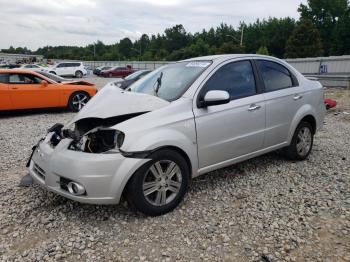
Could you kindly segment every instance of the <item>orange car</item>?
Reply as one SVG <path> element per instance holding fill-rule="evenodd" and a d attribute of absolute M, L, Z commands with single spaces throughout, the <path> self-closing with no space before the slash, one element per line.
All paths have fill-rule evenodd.
<path fill-rule="evenodd" d="M 84 81 L 77 81 L 58 83 L 38 73 L 32 71 L 16 69 L 0 69 L 0 110 L 7 110 L 24 109 L 39 108 L 62 107 L 67 107 L 73 111 L 79 111 L 97 91 L 96 87 L 91 83 Z"/>

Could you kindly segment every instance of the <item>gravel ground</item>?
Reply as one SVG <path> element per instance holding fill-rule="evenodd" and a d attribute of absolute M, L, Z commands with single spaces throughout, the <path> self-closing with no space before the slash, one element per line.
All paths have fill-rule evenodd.
<path fill-rule="evenodd" d="M 17 261 L 53 260 L 84 261 L 114 260 L 119 261 L 201 261 L 350 261 L 350 120 L 344 111 L 349 105 L 349 93 L 345 93 L 345 99 L 338 97 L 341 102 L 339 109 L 328 112 L 324 129 L 316 135 L 313 151 L 308 160 L 301 162 L 289 162 L 275 152 L 194 179 L 182 204 L 172 212 L 161 217 L 149 218 L 135 213 L 124 205 L 114 206 L 97 206 L 80 204 L 48 192 L 37 186 L 25 188 L 17 186 L 20 178 L 26 174 L 25 163 L 31 147 L 50 125 L 57 122 L 67 122 L 75 114 L 62 111 L 52 111 L 1 116 L 0 121 L 1 174 L 0 181 L 0 260 Z"/>

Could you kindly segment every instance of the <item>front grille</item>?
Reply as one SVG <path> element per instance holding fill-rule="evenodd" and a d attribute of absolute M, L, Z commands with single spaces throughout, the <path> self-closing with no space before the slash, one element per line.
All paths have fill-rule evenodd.
<path fill-rule="evenodd" d="M 34 162 L 33 171 L 43 180 L 45 180 L 45 172 L 40 166 L 35 163 Z"/>

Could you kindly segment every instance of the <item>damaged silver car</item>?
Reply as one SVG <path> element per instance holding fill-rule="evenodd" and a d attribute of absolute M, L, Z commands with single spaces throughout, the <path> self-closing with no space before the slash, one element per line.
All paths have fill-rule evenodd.
<path fill-rule="evenodd" d="M 95 204 L 117 204 L 123 196 L 138 210 L 148 215 L 159 215 L 171 211 L 180 203 L 186 193 L 189 182 L 193 177 L 278 149 L 283 149 L 290 158 L 297 160 L 304 160 L 311 152 L 314 134 L 322 125 L 325 111 L 322 86 L 318 82 L 307 79 L 285 62 L 271 57 L 254 55 L 222 55 L 196 58 L 170 64 L 157 69 L 133 84 L 126 90 L 121 90 L 113 84 L 108 85 L 98 92 L 68 125 L 57 124 L 50 128 L 45 137 L 38 142 L 28 163 L 30 174 L 34 180 L 49 190 L 76 201 Z"/>

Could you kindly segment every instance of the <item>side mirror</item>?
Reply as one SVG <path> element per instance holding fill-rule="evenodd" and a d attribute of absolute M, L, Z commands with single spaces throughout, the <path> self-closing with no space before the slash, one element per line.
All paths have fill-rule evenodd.
<path fill-rule="evenodd" d="M 210 106 L 225 104 L 230 102 L 230 96 L 228 92 L 227 91 L 219 90 L 211 90 L 206 93 L 202 101 L 199 102 L 198 107 L 201 108 L 207 107 Z"/>
<path fill-rule="evenodd" d="M 40 82 L 42 88 L 43 87 L 47 87 L 48 86 L 48 82 L 45 80 L 43 80 Z"/>

